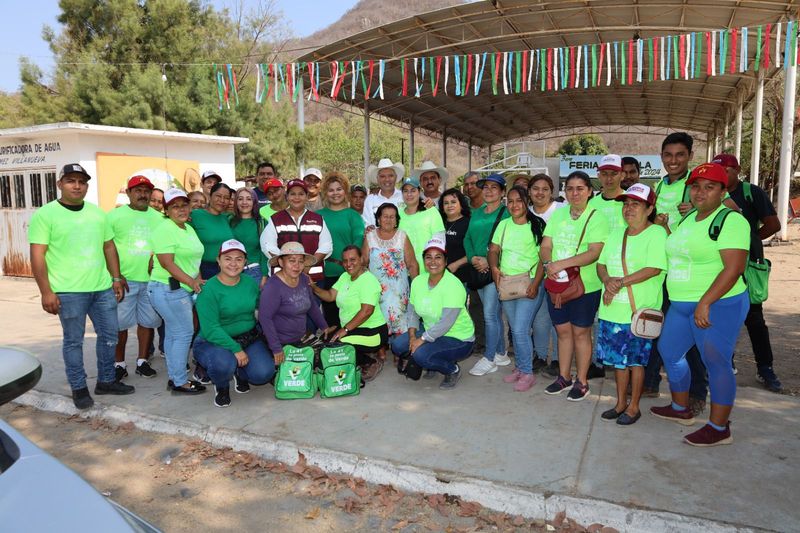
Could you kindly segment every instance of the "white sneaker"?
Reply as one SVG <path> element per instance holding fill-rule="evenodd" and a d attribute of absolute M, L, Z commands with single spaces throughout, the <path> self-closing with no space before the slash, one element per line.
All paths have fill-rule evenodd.
<path fill-rule="evenodd" d="M 511 364 L 511 359 L 506 353 L 502 354 L 496 354 L 494 360 L 494 364 L 498 366 L 507 366 Z"/>
<path fill-rule="evenodd" d="M 497 367 L 495 363 L 489 360 L 485 357 L 483 357 L 470 369 L 469 374 L 475 376 L 480 376 L 497 371 Z"/>

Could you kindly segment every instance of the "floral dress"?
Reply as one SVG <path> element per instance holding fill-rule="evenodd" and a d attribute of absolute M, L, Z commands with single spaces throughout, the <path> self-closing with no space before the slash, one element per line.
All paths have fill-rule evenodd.
<path fill-rule="evenodd" d="M 397 230 L 394 236 L 388 240 L 379 239 L 377 230 L 368 233 L 366 237 L 369 248 L 369 271 L 376 276 L 381 285 L 380 308 L 386 319 L 390 335 L 402 334 L 408 330 L 406 312 L 409 299 L 409 274 L 404 255 L 404 246 L 407 236 L 402 230 Z"/>

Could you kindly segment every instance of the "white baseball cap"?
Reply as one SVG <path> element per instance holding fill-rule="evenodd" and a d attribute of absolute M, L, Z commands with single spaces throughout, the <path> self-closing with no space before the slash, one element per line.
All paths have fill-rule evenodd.
<path fill-rule="evenodd" d="M 601 158 L 600 162 L 598 166 L 598 171 L 605 170 L 609 170 L 622 171 L 622 163 L 621 156 L 614 154 L 607 154 Z"/>
<path fill-rule="evenodd" d="M 423 254 L 429 250 L 433 249 L 441 251 L 444 254 L 446 254 L 446 246 L 445 241 L 438 237 L 434 237 L 427 242 L 423 250 Z"/>
<path fill-rule="evenodd" d="M 219 182 L 223 181 L 221 177 L 216 171 L 212 170 L 208 170 L 204 172 L 203 171 L 201 178 L 201 182 L 206 180 L 206 179 L 214 177 L 217 178 L 218 183 Z"/>
<path fill-rule="evenodd" d="M 648 185 L 641 183 L 634 183 L 624 193 L 614 198 L 618 201 L 623 201 L 627 198 L 643 201 L 649 206 L 651 206 L 655 204 L 656 197 L 654 192 Z"/>
<path fill-rule="evenodd" d="M 223 242 L 220 249 L 219 256 L 232 251 L 239 251 L 246 255 L 246 250 L 244 245 L 239 241 L 235 239 L 230 239 Z"/>
<path fill-rule="evenodd" d="M 165 208 L 176 199 L 183 198 L 188 201 L 188 197 L 185 191 L 181 189 L 177 188 L 169 188 L 164 194 L 164 206 Z"/>
<path fill-rule="evenodd" d="M 313 168 L 308 168 L 305 172 L 303 176 L 303 180 L 304 179 L 309 176 L 313 176 L 320 180 L 324 179 L 323 178 L 323 174 L 322 174 L 321 170 L 311 167 Z"/>

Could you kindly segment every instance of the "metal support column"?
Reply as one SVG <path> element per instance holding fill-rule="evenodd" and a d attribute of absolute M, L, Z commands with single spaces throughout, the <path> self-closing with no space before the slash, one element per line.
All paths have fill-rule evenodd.
<path fill-rule="evenodd" d="M 751 163 L 750 182 L 754 185 L 758 185 L 759 181 L 761 142 L 763 109 L 764 89 L 764 79 L 763 74 L 760 70 L 758 77 L 755 100 L 754 118 L 753 127 L 753 137 L 751 159 Z"/>
<path fill-rule="evenodd" d="M 409 166 L 407 170 L 413 169 L 415 165 L 415 132 L 413 118 L 409 122 Z M 405 173 L 408 175 L 410 172 Z"/>
<path fill-rule="evenodd" d="M 742 140 L 743 118 L 743 103 L 741 97 L 739 97 L 736 110 L 735 125 L 734 154 L 741 165 L 741 148 Z"/>
<path fill-rule="evenodd" d="M 793 135 L 795 112 L 797 77 L 797 67 L 793 65 L 786 69 L 784 104 L 782 124 L 782 132 L 780 153 L 779 182 L 777 206 L 778 217 L 781 223 L 780 239 L 785 242 L 788 238 L 788 212 L 791 180 L 793 172 Z"/>
<path fill-rule="evenodd" d="M 370 122 L 368 100 L 364 101 L 364 183 L 367 184 L 367 175 L 366 171 L 370 164 L 371 153 L 370 152 Z"/>
<path fill-rule="evenodd" d="M 720 141 L 719 126 L 716 122 L 714 125 L 714 136 L 713 153 L 711 157 L 715 155 L 720 153 Z"/>
<path fill-rule="evenodd" d="M 729 131 L 729 121 L 726 116 L 724 123 L 723 135 L 720 152 L 725 151 L 728 145 Z"/>
<path fill-rule="evenodd" d="M 467 167 L 468 172 L 472 171 L 472 142 L 470 139 L 468 142 Z"/>
<path fill-rule="evenodd" d="M 715 154 L 711 152 L 713 152 L 714 145 L 713 134 L 710 130 L 706 132 L 707 138 L 706 148 L 707 150 L 706 161 L 711 161 L 711 160 Z"/>
<path fill-rule="evenodd" d="M 305 102 L 304 93 L 303 80 L 301 76 L 298 81 L 299 96 L 297 102 L 297 127 L 301 134 L 304 132 L 304 100 Z M 303 179 L 305 172 L 305 160 L 301 157 L 299 161 L 299 173 L 298 178 Z"/>

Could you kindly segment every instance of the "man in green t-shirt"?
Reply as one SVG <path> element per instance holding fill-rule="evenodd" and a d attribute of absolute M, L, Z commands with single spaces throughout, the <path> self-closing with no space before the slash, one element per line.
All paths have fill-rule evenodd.
<path fill-rule="evenodd" d="M 656 185 L 656 214 L 655 223 L 661 225 L 669 232 L 675 228 L 686 213 L 693 207 L 689 200 L 689 191 L 686 182 L 690 174 L 689 164 L 693 157 L 693 138 L 687 132 L 675 132 L 668 135 L 662 143 L 661 152 L 662 163 L 667 173 Z M 696 346 L 692 346 L 686 356 L 691 369 L 692 381 L 690 388 L 690 407 L 696 415 L 704 409 L 708 384 L 705 369 Z M 654 342 L 645 372 L 643 397 L 658 397 L 661 378 L 660 371 L 662 360 L 657 348 L 657 343 Z M 669 304 L 668 295 L 664 294 L 664 312 Z"/>
<path fill-rule="evenodd" d="M 150 302 L 147 287 L 149 281 L 152 255 L 151 236 L 156 226 L 163 221 L 163 216 L 149 206 L 150 199 L 154 186 L 146 176 L 136 175 L 128 180 L 126 191 L 130 203 L 114 209 L 107 215 L 107 223 L 111 230 L 114 242 L 119 255 L 121 276 L 126 281 L 128 289 L 125 297 L 118 303 L 117 310 L 119 332 L 115 358 L 115 377 L 117 382 L 128 376 L 125 360 L 125 352 L 129 328 L 137 325 L 138 353 L 136 374 L 145 377 L 156 377 L 156 372 L 149 364 L 149 347 L 153 340 L 154 330 L 162 321 Z"/>
<path fill-rule="evenodd" d="M 91 320 L 97 335 L 96 351 L 98 375 L 95 393 L 121 395 L 134 393 L 134 387 L 115 381 L 114 356 L 118 333 L 117 302 L 123 299 L 126 285 L 120 274 L 118 254 L 106 221 L 106 214 L 96 206 L 85 202 L 90 176 L 82 166 L 76 163 L 65 165 L 61 171 L 57 183 L 61 197 L 45 205 L 33 214 L 29 228 L 30 255 L 33 274 L 40 291 L 43 309 L 50 314 L 57 314 L 62 324 L 63 336 L 62 351 L 67 378 L 70 385 L 75 406 L 80 409 L 87 409 L 94 403 L 88 391 L 83 360 L 83 342 L 87 314 Z"/>
<path fill-rule="evenodd" d="M 623 178 L 622 165 L 622 158 L 615 154 L 609 154 L 602 157 L 598 167 L 598 177 L 602 187 L 601 193 L 591 198 L 588 205 L 595 208 L 603 214 L 608 222 L 609 235 L 613 233 L 626 225 L 622 214 L 622 203 L 615 201 L 617 197 L 624 193 L 621 184 Z"/>

